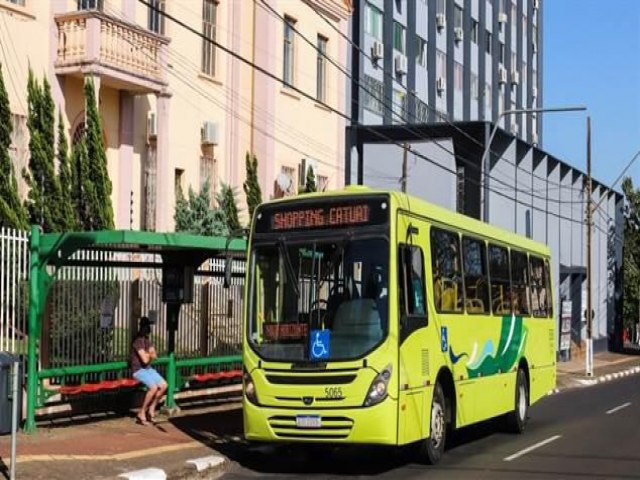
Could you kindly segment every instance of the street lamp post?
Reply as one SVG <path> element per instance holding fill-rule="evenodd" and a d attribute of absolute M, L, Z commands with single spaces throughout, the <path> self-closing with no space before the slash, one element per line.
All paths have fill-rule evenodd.
<path fill-rule="evenodd" d="M 499 127 L 499 123 L 502 117 L 513 114 L 527 114 L 538 113 L 559 112 L 582 111 L 586 110 L 586 106 L 570 106 L 566 107 L 557 107 L 543 108 L 506 110 L 500 113 L 495 123 L 484 150 L 481 160 L 481 164 L 483 191 L 483 221 L 488 222 L 489 216 L 489 205 L 488 201 L 489 185 L 489 168 L 488 161 L 491 144 L 494 137 Z"/>

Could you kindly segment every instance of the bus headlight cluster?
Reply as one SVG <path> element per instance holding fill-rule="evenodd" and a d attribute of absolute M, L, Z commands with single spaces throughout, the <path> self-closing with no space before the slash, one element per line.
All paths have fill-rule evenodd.
<path fill-rule="evenodd" d="M 249 373 L 243 368 L 244 372 L 243 377 L 243 386 L 244 394 L 248 401 L 254 404 L 254 405 L 258 405 L 258 399 L 256 390 L 255 385 Z"/>
<path fill-rule="evenodd" d="M 388 365 L 385 369 L 374 378 L 370 387 L 366 398 L 363 405 L 367 407 L 375 405 L 383 401 L 387 397 L 388 391 L 388 384 L 391 377 L 392 366 Z"/>

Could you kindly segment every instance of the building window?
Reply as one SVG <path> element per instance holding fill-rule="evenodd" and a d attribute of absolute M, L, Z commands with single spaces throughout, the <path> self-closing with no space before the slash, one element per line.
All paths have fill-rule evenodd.
<path fill-rule="evenodd" d="M 7 0 L 8 2 L 13 4 L 16 5 L 20 6 L 25 7 L 26 3 L 26 0 Z"/>
<path fill-rule="evenodd" d="M 378 41 L 382 41 L 382 36 L 383 14 L 379 9 L 369 3 L 366 3 L 364 11 L 365 19 L 365 32 L 373 37 Z"/>
<path fill-rule="evenodd" d="M 368 75 L 364 75 L 364 87 L 365 91 L 363 95 L 364 97 L 364 108 L 365 108 L 377 114 L 382 115 L 383 110 L 382 103 L 384 97 L 383 88 L 383 83 Z"/>
<path fill-rule="evenodd" d="M 428 108 L 427 104 L 416 97 L 415 102 L 415 117 L 416 123 L 427 123 L 428 112 Z"/>
<path fill-rule="evenodd" d="M 499 43 L 499 62 L 504 65 L 505 61 L 505 47 L 504 43 L 500 42 Z"/>
<path fill-rule="evenodd" d="M 327 176 L 322 175 L 318 175 L 316 176 L 317 184 L 317 189 L 320 193 L 321 192 L 327 191 L 328 187 L 329 180 Z"/>
<path fill-rule="evenodd" d="M 437 0 L 437 4 L 436 13 L 446 15 L 446 0 Z"/>
<path fill-rule="evenodd" d="M 285 17 L 284 28 L 283 55 L 283 81 L 285 85 L 292 86 L 294 83 L 294 75 L 295 67 L 294 63 L 295 59 L 295 43 L 294 30 L 296 21 L 290 17 Z"/>
<path fill-rule="evenodd" d="M 491 84 L 487 83 L 485 87 L 485 106 L 487 111 L 491 111 L 492 99 L 492 88 Z"/>
<path fill-rule="evenodd" d="M 455 90 L 462 91 L 463 87 L 463 68 L 462 64 L 456 61 L 455 63 L 454 61 L 454 86 Z"/>
<path fill-rule="evenodd" d="M 393 98 L 392 113 L 393 111 L 392 120 L 393 123 L 404 123 L 406 120 L 405 116 L 406 108 L 406 93 L 403 91 L 394 89 L 393 94 Z"/>
<path fill-rule="evenodd" d="M 479 95 L 479 88 L 478 77 L 475 73 L 471 73 L 470 77 L 471 89 L 471 95 L 473 99 L 477 100 Z"/>
<path fill-rule="evenodd" d="M 399 22 L 394 22 L 394 34 L 393 45 L 394 49 L 404 55 L 406 50 L 405 44 L 406 46 L 405 35 L 405 28 Z"/>
<path fill-rule="evenodd" d="M 516 4 L 512 3 L 511 6 L 511 19 L 512 25 L 514 28 L 517 24 L 517 20 L 516 22 L 517 16 L 517 8 Z"/>
<path fill-rule="evenodd" d="M 491 54 L 492 50 L 492 36 L 491 32 L 487 31 L 486 32 L 486 41 L 485 46 L 486 52 L 487 54 Z"/>
<path fill-rule="evenodd" d="M 464 213 L 465 186 L 465 167 L 462 165 L 456 165 L 456 211 L 459 213 Z"/>
<path fill-rule="evenodd" d="M 98 10 L 103 11 L 103 0 L 77 0 L 77 10 Z M 24 5 L 24 0 L 22 4 Z M 16 2 L 11 2 L 14 3 Z"/>
<path fill-rule="evenodd" d="M 183 193 L 184 191 L 183 178 L 184 180 L 184 169 L 176 168 L 175 167 L 174 174 L 174 186 L 175 194 L 178 195 L 178 192 Z"/>
<path fill-rule="evenodd" d="M 424 39 L 419 36 L 416 36 L 416 63 L 422 67 L 427 68 L 427 43 Z"/>
<path fill-rule="evenodd" d="M 478 40 L 479 24 L 477 20 L 472 18 L 471 21 L 471 42 L 478 44 Z"/>
<path fill-rule="evenodd" d="M 454 14 L 454 27 L 462 29 L 463 25 L 463 9 L 457 5 L 455 5 Z"/>
<path fill-rule="evenodd" d="M 149 0 L 148 15 L 148 29 L 153 32 L 161 34 L 164 34 L 165 25 L 163 12 L 165 11 L 165 0 Z"/>
<path fill-rule="evenodd" d="M 212 0 L 203 0 L 203 21 L 202 66 L 202 72 L 213 77 L 215 74 L 215 47 L 214 42 L 216 38 L 216 30 L 217 4 Z"/>
<path fill-rule="evenodd" d="M 438 49 L 436 52 L 436 69 L 438 77 L 442 78 L 446 81 L 446 54 Z"/>
<path fill-rule="evenodd" d="M 327 45 L 328 39 L 318 34 L 317 41 L 317 88 L 316 97 L 319 102 L 324 102 L 326 98 L 326 63 Z"/>

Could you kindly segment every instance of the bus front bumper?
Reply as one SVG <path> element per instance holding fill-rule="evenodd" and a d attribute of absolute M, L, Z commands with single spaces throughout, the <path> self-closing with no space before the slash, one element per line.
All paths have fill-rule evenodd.
<path fill-rule="evenodd" d="M 289 442 L 364 444 L 397 445 L 397 400 L 388 397 L 379 404 L 371 407 L 353 407 L 341 409 L 310 409 L 280 408 L 257 406 L 243 399 L 244 432 L 246 440 L 260 442 Z"/>

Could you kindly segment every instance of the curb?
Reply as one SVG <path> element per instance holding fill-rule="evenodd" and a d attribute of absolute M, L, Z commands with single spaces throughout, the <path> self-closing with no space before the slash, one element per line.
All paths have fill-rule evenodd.
<path fill-rule="evenodd" d="M 640 373 L 640 366 L 636 366 L 628 369 L 613 373 L 602 375 L 596 378 L 575 378 L 576 385 L 572 387 L 556 388 L 548 392 L 547 396 L 556 394 L 576 388 L 592 386 L 636 374 Z"/>
<path fill-rule="evenodd" d="M 209 456 L 186 460 L 183 467 L 174 471 L 167 473 L 164 469 L 155 467 L 150 467 L 138 470 L 122 473 L 117 476 L 118 479 L 122 478 L 130 480 L 160 480 L 194 478 L 207 478 L 211 478 L 210 475 L 223 470 L 229 462 L 227 458 L 221 455 L 211 455 Z"/>

